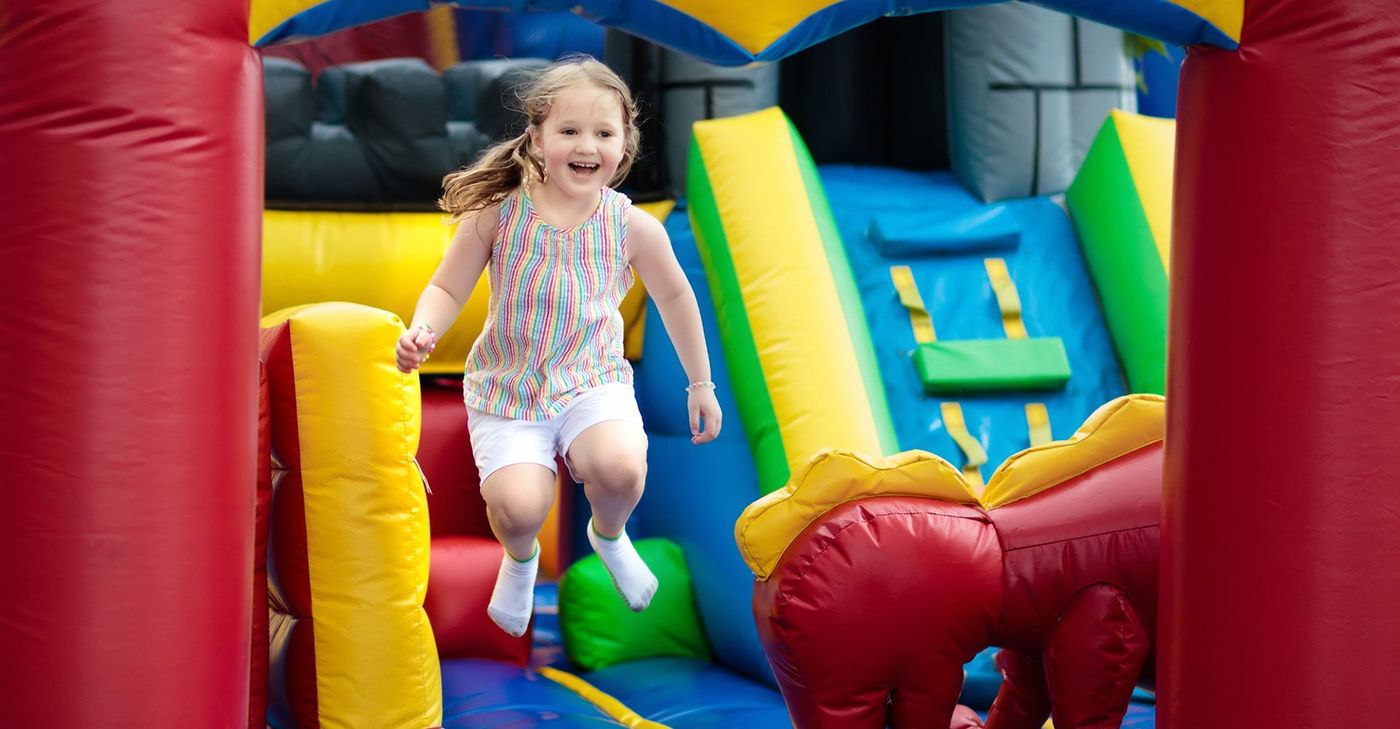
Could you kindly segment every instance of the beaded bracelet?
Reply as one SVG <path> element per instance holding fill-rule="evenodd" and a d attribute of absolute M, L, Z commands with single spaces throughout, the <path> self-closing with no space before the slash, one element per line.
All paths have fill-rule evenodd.
<path fill-rule="evenodd" d="M 691 393 L 695 390 L 701 388 L 707 388 L 713 390 L 716 388 L 716 384 L 712 381 L 697 381 L 699 382 L 694 382 L 684 388 L 687 393 Z"/>

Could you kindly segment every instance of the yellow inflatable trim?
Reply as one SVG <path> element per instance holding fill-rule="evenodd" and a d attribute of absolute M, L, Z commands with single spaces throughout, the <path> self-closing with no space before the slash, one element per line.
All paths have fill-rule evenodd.
<path fill-rule="evenodd" d="M 1238 43 L 1241 38 L 1244 10 L 1244 0 L 1172 0 L 1178 5 L 1192 12 L 1201 18 L 1209 22 L 1222 32 Z"/>
<path fill-rule="evenodd" d="M 849 501 L 880 496 L 911 496 L 975 505 L 991 510 L 1034 495 L 1090 471 L 1127 454 L 1161 441 L 1164 435 L 1165 401 L 1160 395 L 1131 395 L 1112 400 L 1093 413 L 1070 439 L 1032 447 L 1008 458 L 996 471 L 979 497 L 974 487 L 959 469 L 936 455 L 913 449 L 878 460 L 855 452 L 829 449 L 820 452 L 792 476 L 787 486 L 749 504 L 736 523 L 735 536 L 741 555 L 759 580 L 766 580 L 792 542 L 811 524 L 833 508 Z"/>
<path fill-rule="evenodd" d="M 548 667 L 541 667 L 536 672 L 576 693 L 623 726 L 629 729 L 671 729 L 666 725 L 645 719 L 620 701 L 577 676 L 567 672 Z"/>
<path fill-rule="evenodd" d="M 994 473 L 982 495 L 983 507 L 990 510 L 1036 494 L 1079 476 L 1134 451 L 1162 441 L 1165 427 L 1165 399 L 1158 395 L 1142 394 L 1121 397 L 1103 405 L 1089 417 L 1070 439 L 1033 447 L 1011 456 Z"/>
<path fill-rule="evenodd" d="M 326 0 L 255 0 L 249 4 L 249 44 L 253 45 L 279 24 L 321 3 Z"/>
<path fill-rule="evenodd" d="M 787 33 L 807 17 L 838 2 L 838 0 L 787 0 L 780 2 L 753 2 L 749 0 L 659 0 L 663 4 L 669 6 L 701 21 L 724 35 L 751 54 L 756 55 Z"/>
<path fill-rule="evenodd" d="M 846 450 L 827 449 L 818 453 L 794 474 L 786 486 L 759 499 L 746 508 L 736 525 L 736 541 L 744 559 L 759 580 L 767 579 L 788 547 L 807 526 L 833 508 L 848 501 L 877 496 L 916 496 L 970 504 L 978 503 L 974 491 L 957 468 L 940 457 L 924 451 L 913 450 L 878 459 Z"/>

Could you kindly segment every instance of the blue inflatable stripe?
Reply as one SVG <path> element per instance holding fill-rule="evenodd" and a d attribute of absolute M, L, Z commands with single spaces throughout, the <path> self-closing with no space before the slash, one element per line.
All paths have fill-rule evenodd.
<path fill-rule="evenodd" d="M 1130 2 L 1118 0 L 1028 0 L 1033 3 L 1178 45 L 1209 44 L 1228 49 L 1238 48 L 1238 42 L 1223 31 L 1188 9 L 1168 0 L 1137 0 Z"/>
<path fill-rule="evenodd" d="M 582 9 L 580 15 L 602 25 L 619 29 L 671 49 L 697 57 L 718 65 L 739 66 L 752 62 L 755 58 L 746 50 L 702 21 L 660 2 L 647 1 L 626 3 L 608 2 L 583 2 L 574 4 Z"/>
<path fill-rule="evenodd" d="M 403 14 L 428 10 L 432 4 L 427 0 L 339 0 L 315 5 L 291 17 L 274 27 L 253 44 L 259 47 L 289 40 L 313 37 Z"/>

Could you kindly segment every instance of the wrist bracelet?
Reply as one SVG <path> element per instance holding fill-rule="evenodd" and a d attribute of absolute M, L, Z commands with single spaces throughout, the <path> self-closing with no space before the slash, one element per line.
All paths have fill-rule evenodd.
<path fill-rule="evenodd" d="M 713 390 L 716 388 L 716 384 L 712 381 L 698 381 L 692 383 L 684 388 L 687 393 L 692 393 L 695 389 L 706 388 Z"/>

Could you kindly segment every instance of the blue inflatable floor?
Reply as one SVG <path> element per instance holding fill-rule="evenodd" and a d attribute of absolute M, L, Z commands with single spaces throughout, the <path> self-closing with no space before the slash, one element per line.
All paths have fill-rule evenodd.
<path fill-rule="evenodd" d="M 707 661 L 682 658 L 662 658 L 636 661 L 614 666 L 585 675 L 586 680 L 617 699 L 644 717 L 676 729 L 768 729 L 791 726 L 782 696 L 773 689 L 737 675 Z"/>
<path fill-rule="evenodd" d="M 469 659 L 450 659 L 442 662 L 444 729 L 527 729 L 540 726 L 561 729 L 598 729 L 621 726 L 576 693 L 532 671 L 496 661 Z"/>

